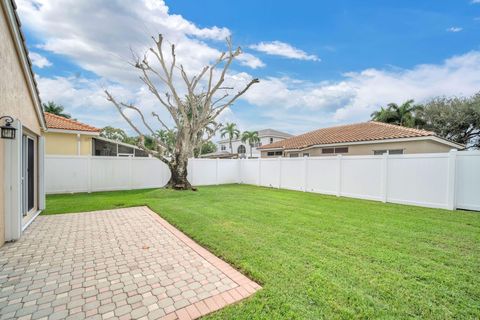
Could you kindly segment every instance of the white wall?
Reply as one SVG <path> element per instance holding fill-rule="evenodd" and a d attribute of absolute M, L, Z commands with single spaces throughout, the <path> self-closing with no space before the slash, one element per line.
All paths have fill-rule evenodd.
<path fill-rule="evenodd" d="M 46 193 L 50 194 L 55 193 L 86 192 L 116 190 L 124 190 L 146 188 L 163 187 L 168 181 L 170 177 L 170 173 L 168 167 L 158 159 L 150 158 L 117 157 L 67 156 L 45 156 L 45 175 Z"/>
<path fill-rule="evenodd" d="M 243 183 L 270 187 L 304 191 L 380 201 L 429 207 L 451 209 L 458 208 L 474 210 L 480 210 L 480 151 L 453 151 L 449 153 L 401 155 L 367 156 L 341 156 L 323 157 L 246 159 L 226 160 L 190 159 L 189 179 L 195 185 L 207 185 L 229 183 Z"/>
<path fill-rule="evenodd" d="M 189 159 L 189 180 L 194 185 L 207 185 L 240 183 L 342 196 L 388 202 L 449 209 L 460 208 L 480 211 L 480 151 L 453 151 L 449 153 L 430 154 L 367 156 L 339 156 L 325 157 L 242 159 Z M 168 182 L 170 175 L 167 166 L 157 159 L 143 158 L 87 157 L 45 156 L 46 193 L 82 192 L 162 187 Z"/>
<path fill-rule="evenodd" d="M 232 145 L 233 153 L 237 153 L 238 148 L 240 145 L 244 145 L 246 149 L 246 155 L 250 157 L 250 147 L 248 143 L 245 143 L 240 140 L 242 139 L 234 139 L 236 140 L 232 140 Z M 260 136 L 260 141 L 261 145 L 265 145 L 270 144 L 270 138 L 272 138 L 274 143 L 275 142 L 285 140 L 285 138 L 272 137 L 268 136 L 262 136 L 261 138 Z M 227 141 L 222 140 L 222 141 L 218 143 L 218 150 L 221 151 L 222 145 L 226 147 L 224 151 L 226 151 L 230 152 L 229 142 Z M 253 147 L 252 150 L 252 156 L 255 157 L 260 157 L 261 153 L 257 148 L 258 147 Z"/>

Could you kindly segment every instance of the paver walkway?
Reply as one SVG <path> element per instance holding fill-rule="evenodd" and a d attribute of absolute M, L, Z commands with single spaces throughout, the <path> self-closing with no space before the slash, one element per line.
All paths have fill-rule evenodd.
<path fill-rule="evenodd" d="M 261 287 L 247 278 L 227 264 L 197 244 L 146 207 L 46 216 L 39 216 L 26 231 L 20 240 L 6 245 L 0 249 L 0 319 L 159 319 L 194 319 L 247 297 Z"/>

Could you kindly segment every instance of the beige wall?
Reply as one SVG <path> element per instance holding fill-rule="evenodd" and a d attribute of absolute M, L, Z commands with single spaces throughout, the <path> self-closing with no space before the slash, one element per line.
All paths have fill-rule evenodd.
<path fill-rule="evenodd" d="M 374 150 L 397 149 L 404 149 L 404 154 L 427 153 L 440 153 L 449 151 L 453 148 L 447 145 L 431 140 L 423 140 L 419 141 L 408 141 L 402 142 L 380 143 L 350 145 L 343 145 L 349 148 L 348 153 L 343 155 L 374 155 Z M 291 153 L 298 153 L 300 157 L 304 153 L 309 153 L 309 156 L 332 156 L 332 154 L 322 154 L 322 148 L 318 147 L 296 152 L 285 152 L 285 156 L 289 157 Z M 267 157 L 267 151 L 262 151 L 262 157 Z"/>
<path fill-rule="evenodd" d="M 78 155 L 78 139 L 77 134 L 69 133 L 49 132 L 44 133 L 45 139 L 45 155 Z M 92 135 L 80 135 L 80 155 L 92 155 Z"/>
<path fill-rule="evenodd" d="M 41 135 L 41 126 L 35 110 L 34 103 L 27 84 L 27 76 L 24 72 L 13 40 L 13 36 L 10 31 L 5 14 L 2 0 L 2 5 L 0 9 L 0 87 L 0 116 L 8 115 L 20 120 L 24 127 L 28 129 L 36 135 Z M 0 239 L 0 245 L 4 244 L 5 218 L 4 206 L 5 204 L 3 180 L 4 182 L 4 160 L 5 140 L 0 139 Z"/>

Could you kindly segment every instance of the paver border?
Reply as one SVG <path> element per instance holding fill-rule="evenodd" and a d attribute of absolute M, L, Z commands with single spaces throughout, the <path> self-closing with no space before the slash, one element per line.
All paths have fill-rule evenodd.
<path fill-rule="evenodd" d="M 218 310 L 226 306 L 240 301 L 250 296 L 261 288 L 261 286 L 244 275 L 224 261 L 219 258 L 206 249 L 201 246 L 185 234 L 172 225 L 147 206 L 136 207 L 140 209 L 154 217 L 156 221 L 175 237 L 181 241 L 207 261 L 221 271 L 239 286 L 237 287 L 194 303 L 174 311 L 160 318 L 166 320 L 180 319 L 190 320 L 198 318 Z"/>

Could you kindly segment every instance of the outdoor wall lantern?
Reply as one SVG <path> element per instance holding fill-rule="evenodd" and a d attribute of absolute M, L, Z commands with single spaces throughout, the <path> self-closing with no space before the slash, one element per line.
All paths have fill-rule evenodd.
<path fill-rule="evenodd" d="M 5 124 L 2 126 L 0 126 L 1 130 L 1 138 L 4 139 L 15 139 L 15 134 L 16 130 L 17 129 L 12 126 L 13 118 L 9 116 L 4 116 L 0 117 L 0 124 L 3 119 Z"/>

